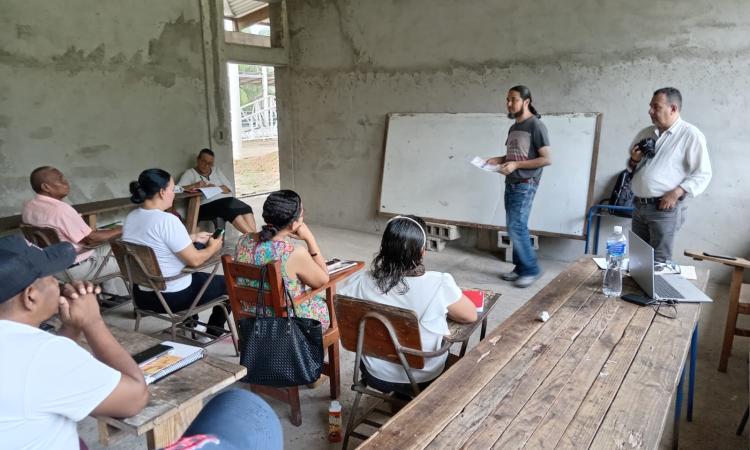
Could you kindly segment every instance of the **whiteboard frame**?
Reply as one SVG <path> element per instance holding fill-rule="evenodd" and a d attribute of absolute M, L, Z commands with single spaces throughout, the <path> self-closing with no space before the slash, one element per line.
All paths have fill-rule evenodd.
<path fill-rule="evenodd" d="M 595 185 L 603 115 L 601 112 L 557 112 L 555 113 L 541 113 L 542 117 L 547 116 L 562 116 L 570 114 L 592 114 L 595 118 L 595 127 L 587 196 L 586 207 L 582 214 L 582 235 L 559 233 L 529 229 L 530 234 L 581 240 L 586 240 L 586 223 L 588 212 L 594 202 L 593 198 Z M 410 115 L 471 114 L 475 113 L 432 113 L 422 112 L 418 113 L 404 112 L 387 113 L 383 144 L 383 157 L 381 162 L 380 179 L 380 188 L 377 199 L 376 208 L 376 215 L 384 217 L 392 217 L 402 214 L 411 214 L 407 212 L 394 213 L 381 211 L 382 197 L 384 185 L 384 175 L 387 153 L 388 134 L 390 127 L 390 121 L 393 116 Z M 422 217 L 425 221 L 481 229 L 507 231 L 507 226 L 501 226 L 442 219 L 434 217 Z"/>

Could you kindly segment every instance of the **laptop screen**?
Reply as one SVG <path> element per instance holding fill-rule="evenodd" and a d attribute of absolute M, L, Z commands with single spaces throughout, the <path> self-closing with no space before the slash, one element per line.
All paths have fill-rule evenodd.
<path fill-rule="evenodd" d="M 631 278 L 642 288 L 647 296 L 651 298 L 655 298 L 654 293 L 654 252 L 653 248 L 639 237 L 631 230 L 629 233 L 630 255 L 629 268 Z"/>

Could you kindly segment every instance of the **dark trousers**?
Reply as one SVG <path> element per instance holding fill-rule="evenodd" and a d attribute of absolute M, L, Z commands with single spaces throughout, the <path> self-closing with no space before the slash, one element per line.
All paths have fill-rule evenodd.
<path fill-rule="evenodd" d="M 364 363 L 360 361 L 361 378 L 363 379 L 366 385 L 386 394 L 393 392 L 399 396 L 404 397 L 413 398 L 414 394 L 410 383 L 395 383 L 379 379 L 368 372 Z M 421 392 L 428 387 L 434 380 L 433 380 L 417 384 Z"/>
<path fill-rule="evenodd" d="M 231 197 L 226 198 L 223 198 L 201 205 L 199 211 L 199 220 L 212 220 L 218 217 L 228 222 L 233 222 L 236 217 L 241 215 L 254 213 L 251 207 L 238 199 Z"/>
<path fill-rule="evenodd" d="M 632 220 L 632 231 L 654 248 L 655 258 L 655 262 L 664 262 L 671 261 L 672 257 L 674 240 L 677 232 L 685 222 L 687 206 L 682 200 L 673 208 L 669 210 L 659 210 L 656 204 L 638 204 L 636 201 L 635 209 Z"/>
<path fill-rule="evenodd" d="M 173 312 L 183 311 L 189 308 L 199 291 L 205 283 L 210 274 L 202 272 L 192 273 L 192 281 L 190 286 L 180 291 L 174 292 L 162 292 L 162 295 Z M 134 301 L 139 308 L 150 310 L 156 312 L 166 312 L 163 307 L 156 294 L 151 291 L 141 291 L 136 284 L 134 291 Z M 220 275 L 215 275 L 199 300 L 198 305 L 204 304 L 214 299 L 227 293 L 224 277 Z M 223 328 L 225 323 L 225 317 L 220 307 L 214 306 L 207 325 L 219 328 Z"/>

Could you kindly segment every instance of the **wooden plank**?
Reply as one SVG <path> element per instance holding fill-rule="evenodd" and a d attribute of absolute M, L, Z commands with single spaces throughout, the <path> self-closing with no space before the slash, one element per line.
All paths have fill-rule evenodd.
<path fill-rule="evenodd" d="M 670 412 L 670 403 L 679 381 L 681 372 L 690 344 L 690 339 L 700 311 L 700 304 L 688 304 L 684 303 L 677 306 L 677 319 L 670 319 L 659 316 L 655 317 L 627 374 L 592 443 L 590 448 L 658 448 L 665 422 Z"/>
<path fill-rule="evenodd" d="M 251 12 L 243 16 L 239 17 L 233 19 L 236 23 L 239 30 L 243 30 L 248 27 L 256 23 L 268 20 L 269 16 L 269 10 L 267 5 L 259 9 Z"/>
<path fill-rule="evenodd" d="M 589 258 L 581 258 L 548 284 L 523 306 L 491 333 L 461 360 L 453 366 L 418 397 L 407 405 L 382 428 L 369 439 L 362 444 L 362 448 L 424 448 L 454 418 L 461 413 L 463 408 L 525 344 L 544 325 L 536 319 L 540 311 L 545 310 L 554 316 L 556 312 L 576 291 L 582 283 L 598 270 Z M 429 426 L 424 421 L 424 417 L 430 417 Z"/>
<path fill-rule="evenodd" d="M 271 46 L 271 41 L 269 36 L 258 35 L 236 31 L 231 31 L 225 30 L 224 35 L 226 43 L 231 44 L 245 45 L 252 46 L 270 48 Z"/>
<path fill-rule="evenodd" d="M 544 325 L 512 358 L 504 367 L 498 369 L 493 379 L 472 399 L 463 401 L 466 405 L 458 416 L 440 432 L 427 448 L 433 449 L 448 448 L 463 445 L 482 424 L 485 419 L 497 408 L 504 397 L 516 387 L 521 377 L 528 373 L 539 360 L 545 356 L 549 343 L 571 326 L 576 326 L 572 323 L 580 309 L 586 305 L 592 294 L 589 289 L 594 288 L 599 283 L 592 281 L 594 277 L 590 277 L 568 302 L 557 310 Z"/>
<path fill-rule="evenodd" d="M 555 448 L 597 378 L 609 376 L 607 366 L 612 352 L 625 335 L 626 330 L 638 309 L 636 305 L 613 299 L 612 304 L 617 305 L 618 310 L 613 319 L 609 321 L 606 330 L 592 346 L 575 369 L 560 392 L 554 396 L 546 395 L 546 390 L 550 387 L 544 387 L 540 390 L 543 394 L 537 409 L 541 408 L 538 424 L 526 441 L 525 446 L 529 448 Z M 545 402 L 549 407 L 544 409 Z"/>
<path fill-rule="evenodd" d="M 710 261 L 719 263 L 734 267 L 750 268 L 750 260 L 743 258 L 738 257 L 734 260 L 732 260 L 714 257 L 704 255 L 703 252 L 698 251 L 694 250 L 685 250 L 684 253 L 687 256 L 699 261 Z"/>
<path fill-rule="evenodd" d="M 544 382 L 524 406 L 522 410 L 492 448 L 553 448 L 574 415 L 586 393 L 601 372 L 614 345 L 621 338 L 637 307 L 635 305 L 613 299 L 603 299 L 604 303 L 596 317 L 592 319 L 588 326 L 592 331 L 599 330 L 599 334 L 592 339 L 582 339 L 583 333 L 573 344 Z M 557 433 L 551 433 L 549 429 L 539 433 L 543 420 L 546 425 L 556 426 Z M 537 437 L 534 441 L 529 440 L 533 436 Z M 553 418 L 558 419 L 550 423 Z"/>
<path fill-rule="evenodd" d="M 585 305 L 579 309 L 568 325 L 555 337 L 540 344 L 544 349 L 542 355 L 525 371 L 510 374 L 513 378 L 510 390 L 503 396 L 498 396 L 498 404 L 474 431 L 464 445 L 468 448 L 492 448 L 508 427 L 548 376 L 555 370 L 562 358 L 572 346 L 577 344 L 585 351 L 606 328 L 606 321 L 598 321 L 594 320 L 607 299 L 602 295 L 595 295 L 600 283 L 600 277 L 592 276 L 588 281 L 596 281 L 596 287 L 588 286 L 577 291 L 589 299 Z M 494 381 L 485 392 L 490 392 L 496 388 Z M 579 352 L 580 358 L 584 352 Z"/>

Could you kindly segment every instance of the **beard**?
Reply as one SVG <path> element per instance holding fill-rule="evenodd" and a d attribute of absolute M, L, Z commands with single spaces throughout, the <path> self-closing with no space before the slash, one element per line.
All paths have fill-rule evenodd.
<path fill-rule="evenodd" d="M 510 119 L 515 119 L 522 116 L 523 114 L 523 109 L 520 110 L 520 111 L 513 113 L 514 112 L 509 112 L 507 113 L 507 117 Z"/>

